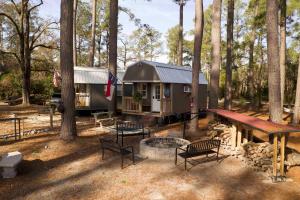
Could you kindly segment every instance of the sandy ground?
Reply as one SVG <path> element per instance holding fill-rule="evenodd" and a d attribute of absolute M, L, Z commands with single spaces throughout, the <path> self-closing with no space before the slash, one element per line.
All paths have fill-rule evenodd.
<path fill-rule="evenodd" d="M 98 136 L 90 136 L 86 135 L 79 137 L 74 141 L 68 143 L 61 141 L 57 135 L 46 135 L 27 139 L 23 141 L 1 147 L 0 153 L 17 150 L 23 153 L 24 159 L 19 169 L 20 173 L 16 179 L 2 179 L 0 183 L 0 199 L 129 199 L 187 199 L 191 200 L 198 199 L 300 199 L 300 183 L 290 180 L 284 183 L 271 183 L 270 179 L 264 175 L 256 172 L 244 165 L 237 159 L 230 157 L 224 157 L 219 163 L 214 160 L 198 164 L 193 162 L 188 171 L 184 171 L 184 165 L 175 166 L 172 161 L 139 160 L 136 165 L 131 165 L 130 159 L 126 162 L 128 166 L 124 169 L 120 169 L 120 159 L 117 155 L 110 153 L 105 154 L 107 159 L 102 160 L 99 147 Z M 178 128 L 156 133 L 157 135 L 178 134 Z M 126 144 L 134 144 L 137 152 L 139 137 L 126 140 Z M 83 129 L 83 133 L 89 132 Z M 197 161 L 203 161 L 202 157 Z"/>
<path fill-rule="evenodd" d="M 199 164 L 204 158 L 197 159 L 190 164 L 188 171 L 184 171 L 183 163 L 175 167 L 173 159 L 166 161 L 160 161 L 145 159 L 139 159 L 136 165 L 132 165 L 130 160 L 126 161 L 127 166 L 124 170 L 120 168 L 120 156 L 108 152 L 102 161 L 98 137 L 109 134 L 99 127 L 95 127 L 89 117 L 79 119 L 77 125 L 80 136 L 71 142 L 63 142 L 57 134 L 57 130 L 53 130 L 47 134 L 35 135 L 17 142 L 10 142 L 0 146 L 0 155 L 12 151 L 20 151 L 24 156 L 24 160 L 19 167 L 19 175 L 13 179 L 0 179 L 0 199 L 126 199 L 149 199 L 153 200 L 170 199 L 186 199 L 190 200 L 197 199 L 201 200 L 212 199 L 285 199 L 300 199 L 300 168 L 296 167 L 289 170 L 288 175 L 288 182 L 272 184 L 270 178 L 265 175 L 254 171 L 233 157 L 224 156 L 222 160 L 218 162 L 214 160 Z M 29 115 L 27 128 L 32 128 L 44 126 L 49 126 L 47 122 L 47 115 L 35 112 Z M 155 135 L 181 135 L 181 129 L 177 127 L 155 133 Z M 141 138 L 134 137 L 125 141 L 129 145 L 134 145 L 137 154 L 139 150 L 138 144 Z M 199 126 L 204 127 L 208 120 L 201 120 Z M 55 119 L 59 126 L 59 116 Z M 257 115 L 265 115 L 261 113 Z"/>

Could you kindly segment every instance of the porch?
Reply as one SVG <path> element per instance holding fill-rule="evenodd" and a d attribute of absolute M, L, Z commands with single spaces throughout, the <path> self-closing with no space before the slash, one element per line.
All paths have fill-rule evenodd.
<path fill-rule="evenodd" d="M 129 90 L 127 85 L 127 89 L 125 88 L 122 90 L 124 91 L 122 108 L 123 113 L 139 115 L 157 115 L 157 117 L 165 116 L 173 114 L 172 109 L 171 89 L 170 84 L 154 83 L 133 83 Z"/>

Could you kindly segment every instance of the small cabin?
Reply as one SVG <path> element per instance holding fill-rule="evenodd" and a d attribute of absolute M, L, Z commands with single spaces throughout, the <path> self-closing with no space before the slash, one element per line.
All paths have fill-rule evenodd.
<path fill-rule="evenodd" d="M 144 115 L 149 113 L 154 116 L 159 117 L 169 116 L 191 111 L 191 94 L 192 72 L 192 67 L 176 66 L 162 63 L 146 61 L 140 61 L 129 66 L 126 71 L 123 78 L 123 86 L 122 109 L 124 114 Z M 208 83 L 203 73 L 199 73 L 199 102 L 197 102 L 200 109 L 207 109 L 207 87 Z"/>
<path fill-rule="evenodd" d="M 107 100 L 105 96 L 105 92 L 108 80 L 108 68 L 78 67 L 76 66 L 74 69 L 74 82 L 75 86 L 76 100 L 75 104 L 77 110 L 105 111 L 109 108 L 111 102 Z M 122 79 L 125 71 L 118 68 L 117 73 L 118 83 L 117 90 L 117 106 L 118 110 L 122 110 Z"/>

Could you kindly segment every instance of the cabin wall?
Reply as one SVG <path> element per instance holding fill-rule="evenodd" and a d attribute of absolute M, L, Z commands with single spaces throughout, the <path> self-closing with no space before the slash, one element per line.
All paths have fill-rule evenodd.
<path fill-rule="evenodd" d="M 105 98 L 104 89 L 104 85 L 102 84 L 91 84 L 90 87 L 90 108 L 93 109 L 106 110 L 108 109 L 109 101 Z"/>
<path fill-rule="evenodd" d="M 173 113 L 178 113 L 176 114 L 187 112 L 191 111 L 190 110 L 190 101 L 191 93 L 185 93 L 184 90 L 184 84 L 172 84 L 172 105 Z M 199 101 L 198 103 L 199 109 L 206 109 L 207 107 L 207 85 L 199 85 Z"/>
<path fill-rule="evenodd" d="M 111 102 L 107 100 L 105 96 L 104 89 L 105 85 L 103 84 L 91 84 L 90 87 L 90 109 L 93 110 L 108 110 L 111 103 Z M 117 99 L 117 108 L 120 109 L 121 109 L 122 105 L 122 97 L 118 96 Z M 123 87 L 120 85 L 118 85 L 118 87 Z"/>
<path fill-rule="evenodd" d="M 172 95 L 171 93 L 172 99 L 172 107 L 173 113 L 177 113 L 177 114 L 186 112 L 190 111 L 190 93 L 184 93 L 184 84 L 172 84 Z"/>

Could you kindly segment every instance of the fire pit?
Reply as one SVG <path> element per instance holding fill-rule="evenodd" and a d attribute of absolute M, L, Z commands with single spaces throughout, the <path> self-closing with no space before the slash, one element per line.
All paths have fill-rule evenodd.
<path fill-rule="evenodd" d="M 140 155 L 147 158 L 152 159 L 166 160 L 167 159 L 174 159 L 175 154 L 175 150 L 177 147 L 181 147 L 189 144 L 191 143 L 187 140 L 181 138 L 163 137 L 155 137 L 153 138 L 149 138 L 141 140 L 140 145 Z"/>

